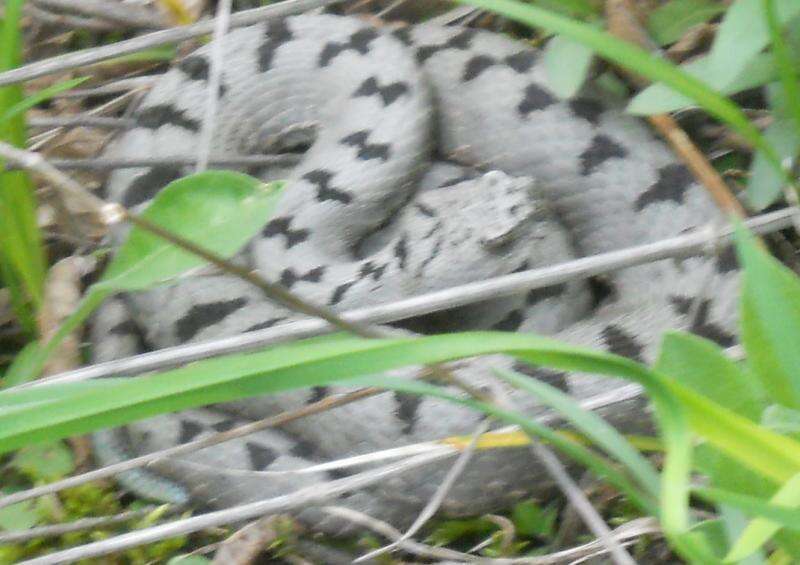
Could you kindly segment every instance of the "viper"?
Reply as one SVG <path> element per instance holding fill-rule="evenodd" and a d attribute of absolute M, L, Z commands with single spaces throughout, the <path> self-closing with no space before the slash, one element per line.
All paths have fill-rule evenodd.
<path fill-rule="evenodd" d="M 295 152 L 302 155 L 296 167 L 248 170 L 261 178 L 287 180 L 279 204 L 259 235 L 235 258 L 305 299 L 340 311 L 380 304 L 452 286 L 653 241 L 702 227 L 722 216 L 689 172 L 640 120 L 623 113 L 623 100 L 592 84 L 569 100 L 560 99 L 549 87 L 542 52 L 525 43 L 489 31 L 422 24 L 397 30 L 380 29 L 358 19 L 331 15 L 300 15 L 232 31 L 224 38 L 220 98 L 214 124 L 212 156 Z M 728 346 L 735 341 L 737 266 L 730 250 L 717 255 L 660 261 L 615 272 L 597 285 L 578 281 L 493 300 L 409 322 L 405 328 L 421 333 L 480 328 L 547 334 L 567 342 L 604 349 L 642 361 L 652 360 L 660 335 L 669 328 L 684 328 Z M 483 415 L 433 399 L 388 393 L 157 464 L 151 469 L 123 473 L 121 483 L 141 495 L 162 500 L 222 506 L 285 494 L 300 487 L 331 480 L 330 473 L 284 474 L 271 472 L 303 468 L 324 461 L 473 431 Z M 181 278 L 156 290 L 118 297 L 105 304 L 93 323 L 94 356 L 97 362 L 134 354 L 144 346 L 153 349 L 207 340 L 277 325 L 299 318 L 236 278 L 218 273 Z M 203 110 L 208 92 L 210 45 L 184 58 L 160 78 L 135 113 L 136 126 L 117 139 L 108 154 L 127 158 L 190 157 L 198 152 Z M 153 418 L 95 436 L 96 453 L 103 463 L 113 462 L 133 446 L 144 451 L 160 449 L 306 404 L 341 389 L 320 387 Z M 548 485 L 546 475 L 527 449 L 509 448 L 478 453 L 441 508 L 449 515 L 476 514 L 501 508 Z M 449 465 L 441 463 L 411 471 L 336 501 L 399 526 L 410 522 L 436 488 Z M 492 368 L 513 368 L 548 382 L 581 399 L 624 383 L 592 376 L 531 369 L 501 356 L 463 361 L 452 368 L 464 383 L 508 398 L 516 408 L 534 415 L 543 411 L 534 400 L 497 382 Z M 189 172 L 178 165 L 114 171 L 107 184 L 109 198 L 135 209 L 143 208 L 163 186 Z M 626 430 L 643 430 L 648 418 L 643 403 L 630 400 L 603 413 Z M 342 525 L 309 507 L 298 518 L 323 529 L 335 531 Z"/>

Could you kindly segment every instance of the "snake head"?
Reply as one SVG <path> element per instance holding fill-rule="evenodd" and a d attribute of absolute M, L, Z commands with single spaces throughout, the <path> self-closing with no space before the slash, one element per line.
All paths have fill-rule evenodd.
<path fill-rule="evenodd" d="M 485 195 L 481 202 L 481 222 L 483 226 L 480 242 L 484 247 L 491 249 L 501 248 L 511 243 L 530 231 L 531 224 L 539 218 L 550 217 L 545 202 L 538 198 L 534 179 L 530 177 L 512 177 L 501 171 L 489 171 L 477 180 L 481 185 Z"/>

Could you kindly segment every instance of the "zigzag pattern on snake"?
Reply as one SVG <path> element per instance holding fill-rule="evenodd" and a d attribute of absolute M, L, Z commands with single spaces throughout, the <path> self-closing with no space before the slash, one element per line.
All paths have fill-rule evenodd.
<path fill-rule="evenodd" d="M 265 178 L 289 179 L 277 211 L 240 259 L 305 298 L 341 310 L 378 304 L 433 290 L 655 240 L 702 227 L 720 215 L 700 186 L 645 125 L 622 112 L 612 95 L 590 86 L 572 100 L 560 100 L 548 88 L 540 53 L 524 43 L 481 30 L 423 25 L 391 32 L 355 19 L 326 15 L 304 15 L 233 31 L 225 38 L 221 94 L 213 147 L 213 156 L 308 149 L 295 169 L 249 171 Z M 464 308 L 408 325 L 417 332 L 479 327 L 541 333 L 643 360 L 651 359 L 660 334 L 667 328 L 686 328 L 726 345 L 733 343 L 736 314 L 736 266 L 731 252 L 716 257 L 666 260 L 610 275 L 600 296 L 585 282 L 563 284 Z M 183 484 L 155 482 L 140 470 L 125 475 L 122 481 L 144 495 L 152 485 L 163 498 L 221 506 L 278 495 L 331 478 L 323 473 L 290 476 L 258 474 L 472 431 L 482 415 L 431 399 L 388 393 L 275 429 L 157 464 L 157 471 Z M 93 322 L 96 361 L 137 353 L 142 343 L 157 348 L 244 332 L 297 319 L 242 282 L 222 274 L 185 278 L 158 290 L 111 300 Z M 136 113 L 137 126 L 116 140 L 110 154 L 132 158 L 196 154 L 209 73 L 208 46 L 185 58 L 161 78 Z M 445 514 L 463 515 L 495 510 L 546 486 L 546 475 L 526 449 L 506 449 L 477 454 L 443 506 Z M 125 432 L 141 451 L 160 449 L 305 404 L 338 389 L 332 387 L 284 394 L 155 418 L 129 426 Z M 337 501 L 399 526 L 410 522 L 435 489 L 449 464 L 438 464 L 418 469 Z M 187 172 L 176 166 L 116 171 L 108 182 L 109 198 L 134 207 L 144 206 L 163 185 Z M 490 369 L 514 365 L 504 357 L 459 362 L 455 371 L 465 382 L 507 396 L 519 410 L 542 412 L 533 400 L 499 384 Z M 517 365 L 517 369 L 546 380 L 583 399 L 621 383 L 584 375 L 550 372 Z M 613 422 L 641 431 L 647 418 L 639 401 L 616 405 L 605 414 Z M 97 454 L 105 463 L 117 456 L 118 431 L 97 434 Z M 307 508 L 299 518 L 334 532 L 341 524 Z"/>

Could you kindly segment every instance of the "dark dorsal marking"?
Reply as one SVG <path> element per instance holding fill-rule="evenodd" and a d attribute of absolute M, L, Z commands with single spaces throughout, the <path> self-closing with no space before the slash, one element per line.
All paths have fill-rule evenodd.
<path fill-rule="evenodd" d="M 540 367 L 534 366 L 518 361 L 513 364 L 513 370 L 520 373 L 550 385 L 559 389 L 564 392 L 569 392 L 567 380 L 567 373 L 563 372 L 546 369 Z"/>
<path fill-rule="evenodd" d="M 129 336 L 140 336 L 140 328 L 132 319 L 128 318 L 113 326 L 113 327 L 108 330 L 108 334 L 112 336 L 128 337 Z"/>
<path fill-rule="evenodd" d="M 444 243 L 443 237 L 439 237 L 434 244 L 429 255 L 420 263 L 417 272 L 417 277 L 422 277 L 427 267 L 440 253 Z M 437 223 L 430 232 L 423 237 L 423 239 L 427 239 L 441 227 L 441 222 L 437 222 Z"/>
<path fill-rule="evenodd" d="M 696 306 L 696 313 L 694 317 L 690 322 L 690 332 L 715 342 L 722 347 L 729 347 L 735 344 L 736 340 L 734 336 L 718 325 L 709 320 L 711 301 L 710 299 L 705 299 Z M 669 299 L 674 311 L 679 314 L 685 316 L 690 315 L 695 307 L 694 305 L 695 299 L 692 297 L 680 295 L 671 295 Z"/>
<path fill-rule="evenodd" d="M 126 207 L 131 208 L 148 201 L 154 197 L 166 185 L 182 176 L 182 171 L 180 167 L 168 165 L 160 165 L 153 167 L 146 172 L 136 177 L 127 188 L 122 198 L 122 204 Z"/>
<path fill-rule="evenodd" d="M 530 71 L 538 60 L 538 55 L 533 49 L 525 49 L 508 56 L 503 59 L 504 63 L 515 71 L 521 74 Z"/>
<path fill-rule="evenodd" d="M 170 104 L 161 104 L 152 106 L 139 110 L 135 117 L 138 125 L 148 129 L 157 129 L 165 125 L 171 125 L 194 132 L 200 131 L 200 121 L 186 117 L 185 111 L 179 110 L 174 106 Z"/>
<path fill-rule="evenodd" d="M 285 20 L 276 19 L 268 21 L 266 27 L 266 39 L 258 48 L 258 60 L 259 70 L 262 72 L 268 71 L 271 67 L 277 50 L 281 45 L 294 38 Z"/>
<path fill-rule="evenodd" d="M 398 260 L 398 266 L 400 270 L 404 270 L 406 266 L 406 262 L 408 255 L 407 240 L 408 236 L 404 233 L 402 237 L 398 241 L 395 246 L 393 250 L 394 255 Z"/>
<path fill-rule="evenodd" d="M 225 432 L 230 430 L 234 428 L 237 424 L 236 420 L 232 419 L 225 419 L 211 425 L 211 428 L 218 432 Z"/>
<path fill-rule="evenodd" d="M 186 443 L 194 439 L 204 431 L 204 427 L 200 424 L 192 420 L 184 419 L 180 419 L 180 429 L 178 443 L 181 444 Z"/>
<path fill-rule="evenodd" d="M 588 283 L 593 299 L 593 305 L 596 307 L 604 303 L 610 303 L 619 299 L 619 291 L 609 278 L 602 276 L 596 276 L 588 278 Z"/>
<path fill-rule="evenodd" d="M 608 350 L 613 353 L 638 361 L 643 362 L 643 355 L 644 348 L 633 336 L 627 333 L 621 328 L 615 325 L 608 325 L 601 331 L 601 336 Z"/>
<path fill-rule="evenodd" d="M 287 319 L 286 317 L 277 317 L 261 322 L 255 324 L 251 326 L 244 330 L 244 333 L 254 331 L 265 329 L 272 327 L 276 324 Z"/>
<path fill-rule="evenodd" d="M 377 94 L 381 99 L 384 106 L 389 106 L 402 96 L 408 93 L 410 89 L 407 83 L 399 81 L 391 83 L 385 86 L 381 86 L 373 75 L 364 81 L 353 94 L 353 97 L 370 97 Z"/>
<path fill-rule="evenodd" d="M 245 446 L 247 450 L 250 463 L 251 469 L 257 471 L 261 471 L 267 468 L 277 459 L 278 455 L 276 451 L 268 447 L 252 442 L 247 442 Z"/>
<path fill-rule="evenodd" d="M 320 54 L 318 65 L 320 67 L 328 66 L 335 57 L 344 52 L 353 50 L 362 55 L 366 55 L 369 51 L 371 42 L 380 36 L 379 32 L 372 28 L 363 28 L 350 36 L 347 42 L 331 42 L 327 43 Z"/>
<path fill-rule="evenodd" d="M 671 201 L 679 204 L 683 203 L 687 189 L 692 185 L 694 180 L 690 171 L 683 164 L 671 164 L 658 169 L 658 180 L 646 190 L 639 195 L 634 204 L 634 210 L 640 211 L 651 204 L 659 202 L 664 202 Z"/>
<path fill-rule="evenodd" d="M 419 203 L 412 204 L 416 210 L 421 214 L 428 217 L 433 218 L 437 216 L 435 210 L 423 204 Z"/>
<path fill-rule="evenodd" d="M 470 58 L 465 67 L 462 74 L 462 81 L 467 82 L 479 76 L 487 69 L 492 67 L 497 64 L 497 59 L 491 56 L 483 54 L 479 54 Z"/>
<path fill-rule="evenodd" d="M 318 266 L 302 274 L 298 274 L 291 268 L 287 268 L 282 271 L 280 277 L 280 282 L 285 288 L 290 289 L 298 282 L 319 282 L 326 271 L 324 266 Z"/>
<path fill-rule="evenodd" d="M 326 386 L 315 386 L 311 388 L 311 394 L 305 403 L 312 404 L 321 400 L 327 396 L 329 392 L 329 388 Z"/>
<path fill-rule="evenodd" d="M 288 249 L 299 243 L 307 240 L 310 234 L 309 230 L 305 229 L 291 229 L 292 217 L 281 217 L 271 220 L 262 231 L 262 236 L 268 238 L 280 235 L 285 236 L 286 248 Z"/>
<path fill-rule="evenodd" d="M 352 200 L 352 195 L 340 189 L 336 188 L 331 185 L 331 181 L 334 175 L 329 171 L 322 169 L 315 169 L 305 174 L 302 178 L 317 186 L 317 193 L 316 197 L 318 201 L 336 201 L 345 204 L 349 204 Z"/>
<path fill-rule="evenodd" d="M 628 153 L 626 149 L 609 137 L 601 134 L 595 136 L 592 140 L 590 146 L 580 155 L 581 167 L 581 174 L 587 176 L 595 172 L 598 167 L 610 159 L 619 158 L 625 158 Z"/>
<path fill-rule="evenodd" d="M 385 162 L 389 159 L 390 153 L 390 145 L 386 144 L 377 144 L 368 142 L 370 132 L 367 130 L 361 130 L 345 137 L 340 140 L 344 145 L 358 148 L 357 157 L 362 160 L 380 159 Z"/>
<path fill-rule="evenodd" d="M 409 46 L 413 46 L 413 40 L 411 34 L 411 26 L 407 25 L 403 27 L 392 31 L 391 35 L 401 41 L 404 45 Z"/>
<path fill-rule="evenodd" d="M 329 301 L 329 305 L 335 305 L 342 301 L 346 292 L 358 281 L 352 280 L 341 284 L 336 287 L 333 292 Z"/>
<path fill-rule="evenodd" d="M 177 66 L 186 76 L 192 80 L 199 81 L 206 81 L 208 78 L 210 65 L 208 61 L 204 56 L 196 55 L 192 55 L 183 59 Z"/>
<path fill-rule="evenodd" d="M 452 36 L 443 43 L 435 45 L 429 45 L 418 48 L 416 56 L 419 63 L 423 63 L 438 52 L 450 49 L 463 50 L 468 50 L 471 46 L 471 42 L 476 32 L 470 29 L 464 29 Z"/>
<path fill-rule="evenodd" d="M 716 262 L 716 269 L 719 274 L 724 274 L 739 270 L 739 261 L 735 250 L 733 246 L 727 246 L 717 255 Z"/>
<path fill-rule="evenodd" d="M 540 288 L 532 289 L 526 294 L 526 303 L 529 305 L 534 305 L 546 299 L 560 297 L 567 290 L 567 286 L 564 282 L 559 284 L 553 285 Z"/>
<path fill-rule="evenodd" d="M 520 115 L 527 118 L 532 112 L 544 109 L 556 103 L 557 99 L 549 92 L 543 88 L 533 83 L 526 86 L 524 96 L 517 108 Z"/>
<path fill-rule="evenodd" d="M 524 320 L 522 313 L 518 310 L 514 310 L 509 313 L 501 320 L 493 325 L 492 329 L 500 331 L 517 331 Z"/>
<path fill-rule="evenodd" d="M 569 107 L 575 115 L 586 120 L 592 124 L 597 125 L 601 116 L 605 109 L 601 103 L 592 99 L 579 97 L 569 101 Z"/>
<path fill-rule="evenodd" d="M 299 440 L 295 445 L 290 448 L 290 453 L 296 457 L 307 459 L 314 455 L 315 451 L 313 444 L 307 441 Z"/>
<path fill-rule="evenodd" d="M 396 406 L 396 414 L 398 419 L 403 422 L 402 433 L 407 435 L 412 433 L 417 420 L 417 413 L 419 406 L 422 401 L 422 397 L 418 395 L 414 395 L 400 392 L 394 392 L 394 399 Z"/>
<path fill-rule="evenodd" d="M 366 261 L 362 266 L 359 274 L 361 279 L 365 279 L 371 277 L 374 281 L 378 281 L 383 275 L 388 264 L 383 264 L 379 266 L 374 265 L 372 261 Z"/>
<path fill-rule="evenodd" d="M 537 59 L 536 53 L 532 50 L 527 49 L 499 59 L 492 56 L 484 54 L 475 55 L 468 61 L 462 74 L 462 79 L 465 83 L 479 77 L 486 70 L 494 66 L 501 66 L 509 68 L 520 74 L 528 72 L 534 65 Z"/>
<path fill-rule="evenodd" d="M 198 334 L 202 330 L 218 323 L 234 312 L 241 308 L 247 304 L 247 298 L 239 297 L 232 300 L 193 305 L 187 313 L 177 321 L 176 326 L 177 337 L 183 342 L 188 341 Z"/>

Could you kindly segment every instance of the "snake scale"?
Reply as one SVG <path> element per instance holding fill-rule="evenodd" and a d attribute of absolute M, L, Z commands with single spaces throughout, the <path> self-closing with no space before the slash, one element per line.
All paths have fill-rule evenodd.
<path fill-rule="evenodd" d="M 248 171 L 264 178 L 289 179 L 276 212 L 239 259 L 307 299 L 340 310 L 384 303 L 420 293 L 652 241 L 702 227 L 720 215 L 701 187 L 645 125 L 620 111 L 620 100 L 592 85 L 571 100 L 561 100 L 548 89 L 541 53 L 527 44 L 485 31 L 423 24 L 398 30 L 379 29 L 359 19 L 324 14 L 295 16 L 229 32 L 224 41 L 224 61 L 212 156 L 306 151 L 294 169 Z M 614 273 L 600 285 L 575 281 L 458 309 L 409 324 L 416 331 L 485 328 L 542 333 L 642 360 L 651 360 L 660 334 L 669 327 L 687 329 L 728 346 L 735 341 L 737 264 L 729 249 L 716 256 L 666 260 Z M 301 468 L 318 462 L 473 431 L 482 415 L 431 399 L 388 393 L 156 465 L 161 479 L 139 470 L 122 475 L 122 482 L 142 495 L 221 506 L 281 495 L 340 475 L 324 472 L 294 475 L 259 473 Z M 114 299 L 104 305 L 93 322 L 94 359 L 102 361 L 136 353 L 141 347 L 160 348 L 263 328 L 298 318 L 231 276 L 210 274 L 181 279 L 157 290 Z M 130 158 L 196 155 L 209 72 L 208 45 L 186 57 L 160 79 L 135 113 L 136 125 L 117 140 L 108 154 Z M 95 436 L 99 460 L 110 463 L 126 445 L 142 451 L 161 449 L 314 401 L 338 388 L 317 388 L 158 417 Z M 451 516 L 493 511 L 545 487 L 548 477 L 527 449 L 511 448 L 478 453 L 449 495 L 442 510 Z M 434 491 L 450 465 L 439 462 L 390 479 L 336 501 L 399 526 L 409 523 Z M 612 389 L 620 383 L 590 376 L 533 369 L 499 356 L 460 362 L 454 370 L 465 382 L 506 396 L 518 410 L 541 413 L 535 401 L 496 382 L 492 367 L 515 367 L 583 399 Z M 115 171 L 107 185 L 109 199 L 142 208 L 163 185 L 189 171 L 175 165 Z M 627 429 L 642 429 L 648 419 L 641 401 L 616 404 L 603 414 Z M 340 531 L 342 524 L 308 507 L 298 517 L 327 531 Z"/>

